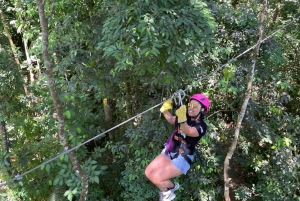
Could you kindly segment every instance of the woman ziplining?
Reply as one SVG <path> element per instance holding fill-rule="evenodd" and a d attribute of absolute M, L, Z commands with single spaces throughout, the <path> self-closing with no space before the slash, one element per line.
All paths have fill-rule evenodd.
<path fill-rule="evenodd" d="M 172 99 L 165 101 L 159 111 L 163 114 L 165 118 L 170 124 L 175 125 L 175 130 L 171 135 L 160 155 L 159 155 L 146 167 L 145 174 L 148 179 L 159 188 L 160 201 L 168 201 L 173 200 L 176 196 L 174 192 L 179 189 L 180 185 L 176 182 L 172 182 L 171 179 L 186 173 L 191 168 L 191 164 L 194 159 L 195 148 L 201 138 L 206 132 L 207 126 L 204 120 L 205 113 L 208 113 L 210 106 L 210 101 L 204 94 L 193 94 L 188 101 L 188 109 L 187 111 L 186 106 L 181 104 L 179 108 L 175 111 L 176 116 L 173 116 L 169 111 L 172 107 Z"/>

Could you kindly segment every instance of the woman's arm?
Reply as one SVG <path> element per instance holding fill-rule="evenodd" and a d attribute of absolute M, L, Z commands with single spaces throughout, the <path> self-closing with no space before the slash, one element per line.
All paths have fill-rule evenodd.
<path fill-rule="evenodd" d="M 186 107 L 185 105 L 181 105 L 175 112 L 178 118 L 178 122 L 180 123 L 180 127 L 183 133 L 188 136 L 193 137 L 198 137 L 199 135 L 198 131 L 195 127 L 191 127 L 187 124 L 187 120 Z"/>
<path fill-rule="evenodd" d="M 172 114 L 168 111 L 164 112 L 163 114 L 165 118 L 170 124 L 174 125 L 175 124 L 176 116 L 170 115 Z"/>
<path fill-rule="evenodd" d="M 183 133 L 188 136 L 193 137 L 198 137 L 199 135 L 198 131 L 195 127 L 191 127 L 186 123 L 188 122 L 183 122 L 185 123 L 181 123 L 180 126 Z"/>

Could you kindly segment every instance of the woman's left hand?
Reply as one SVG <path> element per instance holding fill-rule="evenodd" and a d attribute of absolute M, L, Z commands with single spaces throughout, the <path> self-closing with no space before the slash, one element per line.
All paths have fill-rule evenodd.
<path fill-rule="evenodd" d="M 186 112 L 187 110 L 185 105 L 180 106 L 178 109 L 177 109 L 175 113 L 178 118 L 178 123 L 183 123 L 187 121 Z"/>

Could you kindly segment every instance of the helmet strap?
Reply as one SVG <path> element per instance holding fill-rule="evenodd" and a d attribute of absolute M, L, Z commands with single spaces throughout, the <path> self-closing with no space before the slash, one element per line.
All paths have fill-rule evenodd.
<path fill-rule="evenodd" d="M 191 118 L 198 119 L 199 118 L 200 120 L 203 120 L 205 116 L 205 111 L 202 111 L 202 110 L 198 113 L 199 114 Z M 200 117 L 200 118 L 199 117 Z"/>

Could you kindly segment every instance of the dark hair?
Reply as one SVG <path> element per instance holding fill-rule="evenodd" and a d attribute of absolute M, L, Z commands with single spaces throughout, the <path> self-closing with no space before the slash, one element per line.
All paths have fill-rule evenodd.
<path fill-rule="evenodd" d="M 200 102 L 199 102 L 201 106 L 201 109 L 200 113 L 198 114 L 202 114 L 200 116 L 200 120 L 203 121 L 206 113 L 205 112 L 207 108 Z M 204 108 L 204 112 L 202 109 L 202 108 Z"/>
<path fill-rule="evenodd" d="M 200 114 L 201 112 L 200 119 L 203 121 L 205 117 L 205 111 L 201 111 Z"/>

